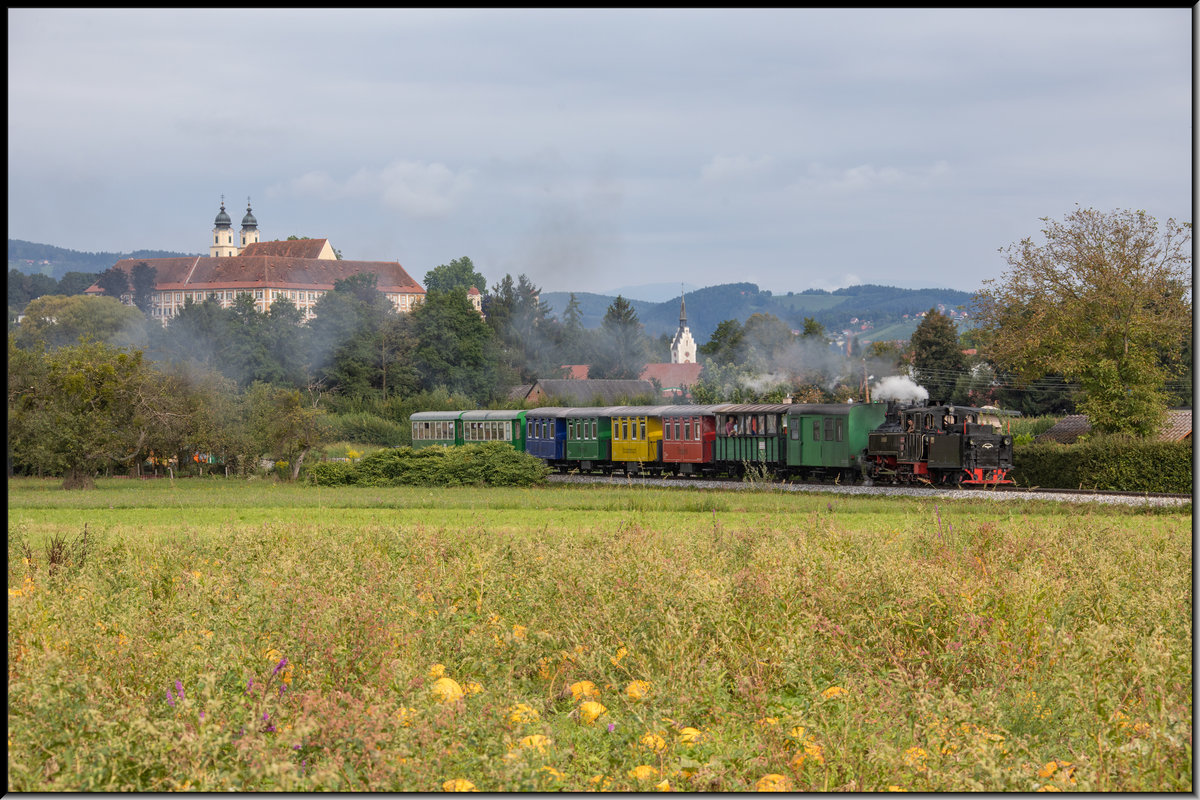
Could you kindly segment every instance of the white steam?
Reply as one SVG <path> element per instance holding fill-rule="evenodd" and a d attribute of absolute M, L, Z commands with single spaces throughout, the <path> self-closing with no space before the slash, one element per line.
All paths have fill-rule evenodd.
<path fill-rule="evenodd" d="M 929 398 L 928 391 L 906 376 L 888 376 L 877 382 L 872 389 L 872 400 L 923 401 Z"/>

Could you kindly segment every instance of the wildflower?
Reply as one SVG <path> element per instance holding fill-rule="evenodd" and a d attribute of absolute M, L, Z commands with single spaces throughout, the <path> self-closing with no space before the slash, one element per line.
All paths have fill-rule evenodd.
<path fill-rule="evenodd" d="M 1043 779 L 1050 778 L 1058 768 L 1057 760 L 1048 762 L 1038 771 L 1037 776 Z"/>
<path fill-rule="evenodd" d="M 443 792 L 476 792 L 478 791 L 474 784 L 468 780 L 460 778 L 446 780 L 442 785 Z"/>
<path fill-rule="evenodd" d="M 892 792 L 907 792 L 908 790 L 901 787 L 897 785 L 890 785 L 887 787 L 887 791 Z"/>
<path fill-rule="evenodd" d="M 824 764 L 825 760 L 823 754 L 823 749 L 821 745 L 813 740 L 810 736 L 803 746 L 804 753 L 820 764 Z"/>
<path fill-rule="evenodd" d="M 553 767 L 548 765 L 542 767 L 542 771 L 546 772 L 553 778 L 557 780 L 562 780 L 566 777 L 562 773 Z"/>
<path fill-rule="evenodd" d="M 519 739 L 519 746 L 528 749 L 534 749 L 540 752 L 545 752 L 546 748 L 553 742 L 547 737 L 540 734 L 533 734 Z"/>
<path fill-rule="evenodd" d="M 650 765 L 640 765 L 628 771 L 628 777 L 641 781 L 649 780 L 658 776 L 658 770 L 654 767 Z"/>
<path fill-rule="evenodd" d="M 248 693 L 250 692 L 253 686 L 253 680 L 251 677 L 248 681 L 247 686 L 245 692 Z"/>
<path fill-rule="evenodd" d="M 473 681 L 468 681 L 463 686 L 463 690 L 465 694 L 477 694 L 482 692 L 483 688 L 480 683 Z"/>
<path fill-rule="evenodd" d="M 596 719 L 607 711 L 606 707 L 599 703 L 594 701 L 586 701 L 579 706 L 580 717 L 585 724 L 590 724 L 594 723 Z"/>
<path fill-rule="evenodd" d="M 175 682 L 176 692 L 180 700 L 184 699 L 184 690 L 181 681 L 178 680 Z"/>
<path fill-rule="evenodd" d="M 655 785 L 655 789 L 661 792 L 668 792 L 673 791 L 669 783 L 669 780 L 665 779 L 663 781 Z"/>
<path fill-rule="evenodd" d="M 589 778 L 589 783 L 599 787 L 602 792 L 611 782 L 611 778 L 601 774 Z"/>
<path fill-rule="evenodd" d="M 615 731 L 616 727 L 615 723 L 609 723 L 607 726 L 607 730 L 609 733 L 613 733 Z"/>
<path fill-rule="evenodd" d="M 757 720 L 755 723 L 761 727 L 771 727 L 777 725 L 779 721 L 777 717 L 764 717 Z"/>
<path fill-rule="evenodd" d="M 166 689 L 167 700 L 170 706 L 175 707 L 175 698 L 172 693 L 170 688 Z"/>
<path fill-rule="evenodd" d="M 821 697 L 824 699 L 833 699 L 846 693 L 846 690 L 841 687 L 835 685 L 828 688 L 821 693 Z"/>
<path fill-rule="evenodd" d="M 1047 784 L 1040 787 L 1035 791 L 1040 792 L 1058 792 L 1062 790 L 1052 784 Z"/>
<path fill-rule="evenodd" d="M 570 685 L 569 689 L 572 695 L 572 700 L 579 700 L 586 697 L 598 697 L 599 691 L 593 682 L 589 681 L 581 681 Z"/>
<path fill-rule="evenodd" d="M 445 676 L 445 668 L 443 664 L 438 663 L 431 666 L 428 673 L 428 677 L 435 680 Z"/>
<path fill-rule="evenodd" d="M 650 690 L 651 685 L 648 681 L 640 680 L 634 680 L 627 685 L 625 692 L 630 698 L 636 701 L 642 700 Z"/>
<path fill-rule="evenodd" d="M 906 750 L 904 756 L 905 764 L 910 767 L 920 770 L 925 768 L 925 760 L 928 754 L 924 749 L 918 746 L 914 746 Z"/>
<path fill-rule="evenodd" d="M 451 702 L 463 698 L 464 694 L 463 690 L 459 684 L 451 678 L 445 677 L 441 677 L 436 680 L 432 688 L 432 692 L 439 702 Z"/>
<path fill-rule="evenodd" d="M 643 745 L 655 752 L 660 752 L 666 749 L 666 742 L 662 737 L 654 733 L 647 733 L 638 741 Z"/>
<path fill-rule="evenodd" d="M 678 731 L 679 740 L 681 744 L 689 745 L 697 743 L 701 736 L 700 731 L 693 727 L 684 727 Z"/>
<path fill-rule="evenodd" d="M 791 791 L 792 787 L 790 779 L 786 776 L 780 774 L 773 773 L 762 776 L 756 783 L 756 791 L 763 792 L 787 792 Z"/>
<path fill-rule="evenodd" d="M 524 703 L 519 703 L 509 708 L 509 721 L 515 724 L 521 724 L 536 721 L 539 717 L 538 711 L 529 705 Z"/>
<path fill-rule="evenodd" d="M 526 637 L 527 627 L 520 625 L 514 625 L 512 631 L 512 637 L 514 641 L 521 641 Z"/>
<path fill-rule="evenodd" d="M 619 665 L 620 661 L 627 655 L 628 651 L 624 646 L 620 646 L 617 652 L 615 657 L 610 657 L 610 662 L 615 666 Z"/>
<path fill-rule="evenodd" d="M 278 675 L 288 664 L 288 660 L 286 657 L 282 657 L 275 667 L 273 671 L 272 675 Z"/>

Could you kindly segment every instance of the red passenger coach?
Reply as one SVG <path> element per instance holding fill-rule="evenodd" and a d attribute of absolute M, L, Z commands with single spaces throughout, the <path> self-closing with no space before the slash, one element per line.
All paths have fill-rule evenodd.
<path fill-rule="evenodd" d="M 662 449 L 662 460 L 665 469 L 680 474 L 690 474 L 713 471 L 713 445 L 716 435 L 716 416 L 712 406 L 663 406 L 662 419 L 663 428 Z"/>

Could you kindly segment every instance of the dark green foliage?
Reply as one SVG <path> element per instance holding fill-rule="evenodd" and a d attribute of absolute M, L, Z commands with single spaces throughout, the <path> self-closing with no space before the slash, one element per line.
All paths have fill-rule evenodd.
<path fill-rule="evenodd" d="M 911 338 L 911 349 L 917 382 L 929 391 L 931 399 L 944 402 L 951 401 L 956 382 L 965 366 L 954 322 L 932 307 Z"/>
<path fill-rule="evenodd" d="M 463 394 L 478 402 L 487 401 L 497 390 L 498 344 L 494 334 L 468 300 L 465 293 L 458 291 L 429 291 L 423 303 L 413 312 L 411 319 L 415 343 L 413 362 L 423 390 L 434 390 L 441 386 L 450 392 Z"/>
<path fill-rule="evenodd" d="M 143 261 L 135 264 L 130 275 L 130 284 L 132 289 L 134 305 L 145 314 L 149 315 L 151 311 L 151 300 L 157 281 L 157 269 Z"/>
<path fill-rule="evenodd" d="M 102 273 L 96 282 L 105 295 L 118 299 L 130 291 L 129 278 L 125 272 L 112 267 Z"/>
<path fill-rule="evenodd" d="M 365 457 L 355 464 L 335 462 L 314 465 L 307 470 L 308 481 L 317 485 L 405 486 L 528 486 L 543 483 L 548 471 L 541 460 L 501 442 L 491 442 L 452 448 L 434 446 L 417 449 L 403 447 L 380 451 Z"/>
<path fill-rule="evenodd" d="M 8 275 L 8 306 L 19 311 L 31 300 L 44 295 L 57 293 L 58 282 L 46 275 L 38 274 L 26 274 L 11 268 Z"/>
<path fill-rule="evenodd" d="M 358 412 L 345 414 L 332 415 L 329 420 L 331 427 L 331 438 L 336 441 L 340 441 L 396 447 L 409 443 L 411 435 L 403 424 L 368 412 Z"/>
<path fill-rule="evenodd" d="M 427 272 L 424 279 L 424 284 L 427 292 L 460 290 L 464 293 L 473 287 L 481 292 L 485 291 L 487 286 L 485 278 L 476 269 L 470 258 L 465 256 L 458 259 L 453 259 L 449 264 L 441 265 Z"/>
<path fill-rule="evenodd" d="M 629 302 L 619 295 L 608 308 L 594 343 L 595 350 L 588 377 L 595 379 L 616 379 L 633 380 L 638 379 L 647 362 L 648 343 L 635 310 Z"/>
<path fill-rule="evenodd" d="M 1192 461 L 1192 446 L 1190 442 L 1168 442 L 1098 436 L 1088 441 L 1066 446 L 1055 443 L 1033 444 L 1015 447 L 1013 477 L 1019 485 L 1027 487 L 1185 493 L 1192 491 L 1193 472 Z"/>

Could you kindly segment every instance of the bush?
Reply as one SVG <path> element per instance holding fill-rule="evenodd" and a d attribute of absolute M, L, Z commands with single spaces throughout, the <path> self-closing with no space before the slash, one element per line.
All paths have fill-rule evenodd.
<path fill-rule="evenodd" d="M 410 437 L 403 424 L 368 412 L 352 412 L 332 416 L 331 421 L 335 438 L 343 441 L 392 447 L 400 446 L 409 443 Z"/>
<path fill-rule="evenodd" d="M 1192 447 L 1190 442 L 1168 442 L 1097 436 L 1086 442 L 1069 445 L 1046 443 L 1015 447 L 1013 477 L 1019 485 L 1045 488 L 1092 489 L 1130 491 L 1190 493 L 1192 489 Z"/>
<path fill-rule="evenodd" d="M 505 443 L 491 442 L 451 448 L 437 446 L 418 449 L 403 447 L 380 451 L 364 457 L 358 463 L 330 462 L 315 465 L 307 472 L 308 482 L 320 485 L 394 486 L 457 486 L 464 485 L 527 486 L 542 483 L 549 472 L 540 459 L 515 449 Z"/>

